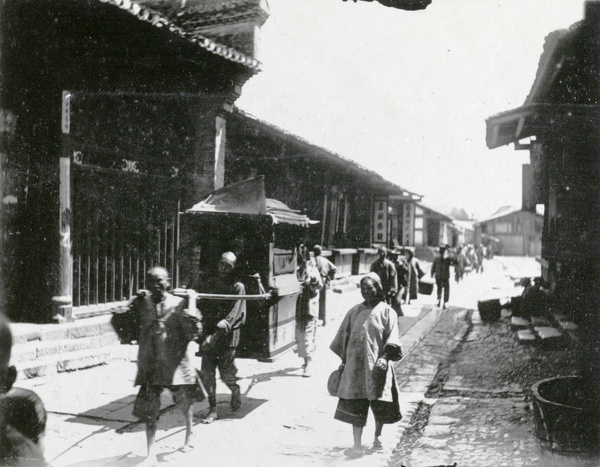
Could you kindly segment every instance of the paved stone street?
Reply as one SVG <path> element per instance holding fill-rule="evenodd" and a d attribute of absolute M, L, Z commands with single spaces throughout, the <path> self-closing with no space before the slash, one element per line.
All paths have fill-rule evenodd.
<path fill-rule="evenodd" d="M 441 364 L 410 426 L 405 432 L 390 463 L 394 466 L 421 467 L 438 465 L 477 466 L 538 466 L 538 445 L 533 434 L 532 410 L 529 399 L 531 385 L 541 379 L 559 375 L 574 374 L 576 362 L 574 352 L 568 349 L 549 349 L 519 344 L 507 318 L 491 323 L 481 321 L 477 310 L 452 307 L 410 357 L 399 365 L 404 369 L 430 366 L 437 361 Z M 486 275 L 471 278 L 475 287 L 482 287 Z M 410 381 L 411 372 L 405 373 L 398 378 L 408 377 Z M 500 271 L 490 270 L 490 278 Z M 414 383 L 406 382 L 405 390 Z M 413 387 L 421 388 L 417 381 Z"/>
<path fill-rule="evenodd" d="M 164 415 L 160 418 L 157 438 L 160 463 L 167 465 L 195 465 L 200 462 L 216 465 L 260 466 L 265 465 L 305 465 L 400 466 L 421 467 L 438 465 L 479 466 L 536 466 L 538 454 L 528 396 L 531 384 L 544 377 L 573 373 L 573 354 L 565 350 L 551 350 L 518 344 L 507 318 L 495 323 L 482 322 L 475 307 L 478 297 L 516 293 L 510 275 L 525 271 L 535 276 L 536 265 L 533 259 L 488 261 L 485 274 L 468 276 L 461 284 L 452 283 L 451 307 L 445 312 L 433 306 L 435 296 L 421 296 L 417 302 L 406 308 L 400 323 L 405 358 L 397 365 L 401 409 L 404 417 L 398 424 L 385 427 L 383 434 L 384 450 L 356 459 L 346 459 L 342 451 L 352 443 L 351 427 L 332 419 L 337 401 L 326 393 L 326 379 L 339 362 L 328 347 L 345 312 L 362 298 L 358 290 L 340 294 L 328 293 L 331 317 L 327 326 L 318 329 L 316 362 L 312 378 L 301 378 L 301 361 L 292 351 L 271 364 L 244 359 L 238 361 L 244 405 L 238 413 L 229 412 L 229 390 L 219 382 L 218 397 L 220 419 L 208 427 L 198 422 L 207 402 L 197 404 L 193 440 L 195 451 L 189 454 L 178 451 L 183 439 L 183 418 L 173 409 L 170 395 L 164 394 Z M 91 369 L 20 382 L 40 393 L 50 413 L 46 453 L 53 466 L 127 466 L 140 464 L 145 453 L 144 427 L 130 414 L 136 390 L 133 386 L 136 346 L 122 346 L 123 357 L 107 365 Z M 370 416 L 362 442 L 369 447 L 374 427 Z"/>
<path fill-rule="evenodd" d="M 346 311 L 362 299 L 358 289 L 342 294 L 328 293 L 329 318 L 327 327 L 318 327 L 317 350 L 312 378 L 302 378 L 301 361 L 292 351 L 271 364 L 250 360 L 237 360 L 244 405 L 239 412 L 233 413 L 229 410 L 229 391 L 219 380 L 218 403 L 220 419 L 208 426 L 199 423 L 200 416 L 207 406 L 206 402 L 196 404 L 193 443 L 196 449 L 191 454 L 177 451 L 183 442 L 183 417 L 173 408 L 170 394 L 163 394 L 163 414 L 159 422 L 157 440 L 160 462 L 166 465 L 195 465 L 200 461 L 213 465 L 334 465 L 347 462 L 342 451 L 352 443 L 351 426 L 333 420 L 337 400 L 327 394 L 326 383 L 329 373 L 339 365 L 339 360 L 329 349 L 329 345 Z M 144 428 L 130 412 L 137 389 L 132 386 L 136 368 L 137 346 L 121 346 L 121 358 L 106 365 L 86 370 L 21 381 L 18 385 L 34 389 L 43 399 L 50 413 L 46 443 L 46 456 L 53 466 L 97 465 L 108 466 L 138 465 L 145 454 Z M 405 308 L 406 316 L 400 319 L 403 348 L 407 352 L 418 343 L 424 333 L 434 325 L 441 315 L 441 310 L 432 310 L 432 298 L 425 296 L 414 304 Z M 384 431 L 385 451 L 365 457 L 353 465 L 385 465 L 400 435 L 399 424 Z M 370 419 L 364 442 L 371 441 L 373 427 Z M 405 396 L 401 402 L 403 410 L 413 402 Z"/>

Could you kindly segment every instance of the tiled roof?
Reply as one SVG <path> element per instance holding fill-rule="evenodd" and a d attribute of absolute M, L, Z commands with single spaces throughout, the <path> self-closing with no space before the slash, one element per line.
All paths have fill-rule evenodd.
<path fill-rule="evenodd" d="M 241 22 L 247 20 L 256 20 L 262 25 L 268 18 L 268 6 L 264 0 L 241 0 L 194 4 L 184 1 L 162 0 L 135 0 L 142 5 L 145 5 L 161 13 L 175 23 L 189 31 L 196 29 L 202 29 L 210 26 Z"/>
<path fill-rule="evenodd" d="M 531 211 L 525 211 L 520 208 L 512 206 L 504 206 L 499 208 L 495 213 L 488 217 L 477 222 L 475 225 L 479 225 L 486 222 L 497 219 L 517 213 L 522 211 L 525 212 L 529 212 Z M 542 215 L 536 212 L 531 212 L 533 215 L 542 216 Z"/>
<path fill-rule="evenodd" d="M 431 5 L 432 0 L 377 0 L 377 2 L 385 6 L 399 9 L 412 11 L 417 10 L 422 10 L 426 8 L 430 3 Z M 371 2 L 374 0 L 360 0 L 365 1 Z M 355 3 L 358 0 L 354 0 Z M 342 1 L 348 1 L 344 0 Z"/>
<path fill-rule="evenodd" d="M 422 201 L 418 201 L 417 205 L 437 215 L 444 220 L 449 221 L 453 221 L 453 218 L 428 204 L 427 204 Z"/>
<path fill-rule="evenodd" d="M 171 32 L 195 44 L 199 47 L 233 62 L 239 63 L 249 68 L 255 72 L 260 71 L 260 62 L 254 58 L 248 56 L 230 47 L 225 46 L 184 27 L 184 24 L 179 25 L 176 14 L 173 19 L 164 13 L 154 8 L 154 6 L 169 2 L 154 2 L 146 0 L 133 1 L 131 0 L 99 0 L 105 3 L 112 4 L 126 11 L 140 20 L 151 24 L 157 28 L 166 28 Z M 239 2 L 227 2 L 230 3 L 241 3 Z M 149 8 L 147 5 L 153 5 Z M 251 1 L 247 0 L 244 3 Z"/>
<path fill-rule="evenodd" d="M 579 21 L 568 28 L 554 31 L 546 36 L 543 51 L 539 60 L 536 76 L 530 92 L 525 101 L 524 106 L 540 102 L 540 100 L 552 85 L 559 70 L 562 68 L 564 56 L 569 53 L 573 39 L 578 35 L 582 27 L 583 21 Z"/>
<path fill-rule="evenodd" d="M 584 21 L 579 21 L 568 28 L 554 31 L 546 36 L 542 53 L 539 60 L 537 72 L 531 89 L 524 103 L 521 107 L 496 114 L 486 119 L 487 135 L 487 144 L 490 149 L 513 142 L 529 135 L 523 135 L 523 128 L 526 121 L 530 116 L 534 116 L 547 105 L 546 98 L 548 93 L 555 84 L 558 75 L 569 56 L 574 51 L 573 42 L 580 36 Z"/>
<path fill-rule="evenodd" d="M 270 123 L 261 120 L 235 107 L 233 114 L 250 122 L 254 122 L 262 127 L 269 129 L 285 137 L 310 148 L 312 153 L 317 154 L 331 160 L 341 162 L 357 171 L 367 175 L 378 182 L 390 188 L 406 197 L 417 200 L 421 199 L 422 195 L 409 191 L 383 177 L 376 172 L 365 167 L 352 160 L 326 149 L 313 144 L 301 137 L 290 133 Z"/>

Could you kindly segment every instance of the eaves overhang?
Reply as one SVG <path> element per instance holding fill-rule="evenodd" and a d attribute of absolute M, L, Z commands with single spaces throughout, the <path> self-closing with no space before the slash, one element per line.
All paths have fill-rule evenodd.
<path fill-rule="evenodd" d="M 246 55 L 230 47 L 218 43 L 193 31 L 188 30 L 177 24 L 178 23 L 166 15 L 140 2 L 129 0 L 98 0 L 104 3 L 113 5 L 129 13 L 140 21 L 148 23 L 157 28 L 163 28 L 197 46 L 213 54 L 220 56 L 229 61 L 240 64 L 249 69 L 254 73 L 259 72 L 261 64 L 257 59 Z"/>

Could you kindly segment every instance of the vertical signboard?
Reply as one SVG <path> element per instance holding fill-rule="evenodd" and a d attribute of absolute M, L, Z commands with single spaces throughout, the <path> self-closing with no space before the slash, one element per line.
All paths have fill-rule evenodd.
<path fill-rule="evenodd" d="M 374 230 L 373 228 L 374 236 L 374 243 L 380 243 L 387 244 L 388 213 L 388 204 L 387 199 L 383 199 L 377 200 L 377 198 L 374 202 Z"/>
<path fill-rule="evenodd" d="M 63 91 L 62 96 L 62 103 L 61 122 L 62 134 L 70 134 L 70 105 L 71 93 L 68 91 Z"/>
<path fill-rule="evenodd" d="M 403 205 L 403 225 L 402 230 L 403 236 L 402 241 L 403 245 L 410 246 L 414 246 L 414 211 L 415 205 L 411 203 L 409 205 L 408 203 Z"/>

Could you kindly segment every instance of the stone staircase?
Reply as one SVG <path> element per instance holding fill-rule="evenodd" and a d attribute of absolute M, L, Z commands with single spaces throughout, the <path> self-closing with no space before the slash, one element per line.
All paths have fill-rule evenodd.
<path fill-rule="evenodd" d="M 54 375 L 58 373 L 83 369 L 107 363 L 118 356 L 121 347 L 119 340 L 110 323 L 110 315 L 79 320 L 73 323 L 51 324 L 12 323 L 11 328 L 13 335 L 13 345 L 10 363 L 16 366 L 18 373 L 18 380 Z"/>
<path fill-rule="evenodd" d="M 542 316 L 533 316 L 528 318 L 515 316 L 511 316 L 511 328 L 516 331 L 518 341 L 523 344 L 541 344 L 542 346 L 555 348 L 565 346 L 568 340 L 573 341 L 577 339 L 578 326 L 575 324 L 557 315 L 549 315 L 548 317 Z"/>

